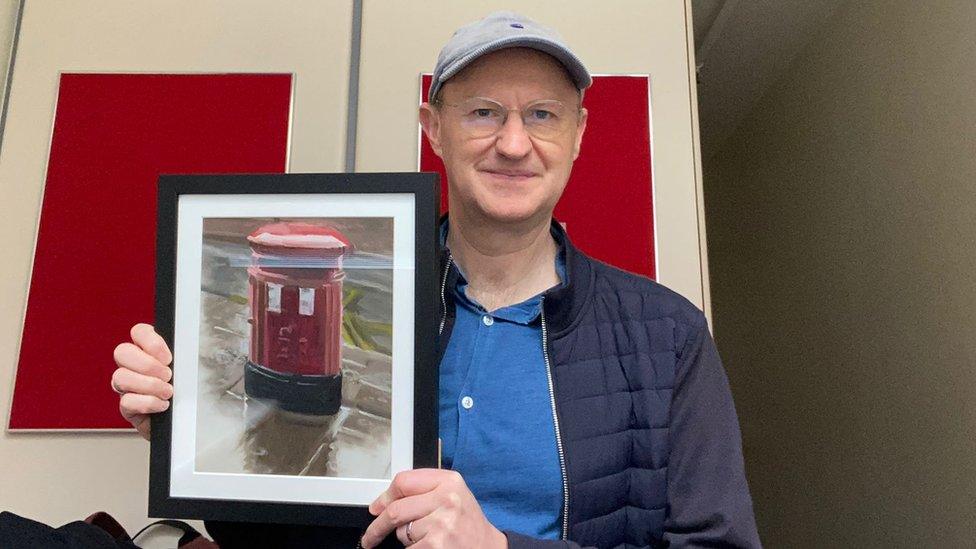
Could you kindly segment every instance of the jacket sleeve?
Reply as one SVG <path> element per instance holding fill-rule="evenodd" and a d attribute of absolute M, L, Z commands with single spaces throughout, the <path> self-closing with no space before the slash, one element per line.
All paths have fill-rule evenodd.
<path fill-rule="evenodd" d="M 696 325 L 690 327 L 677 369 L 672 404 L 670 431 L 671 448 L 668 465 L 668 515 L 664 527 L 664 540 L 669 547 L 679 548 L 710 547 L 759 548 L 760 544 L 744 469 L 740 431 L 728 381 L 705 319 L 701 314 Z"/>

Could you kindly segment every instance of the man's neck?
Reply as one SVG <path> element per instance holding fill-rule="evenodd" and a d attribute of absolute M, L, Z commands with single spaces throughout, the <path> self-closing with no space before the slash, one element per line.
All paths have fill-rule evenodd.
<path fill-rule="evenodd" d="M 489 311 L 519 303 L 558 284 L 559 278 L 554 265 L 558 247 L 551 235 L 548 221 L 519 225 L 472 223 L 452 215 L 447 240 L 452 256 L 464 273 L 468 283 L 467 294 Z"/>

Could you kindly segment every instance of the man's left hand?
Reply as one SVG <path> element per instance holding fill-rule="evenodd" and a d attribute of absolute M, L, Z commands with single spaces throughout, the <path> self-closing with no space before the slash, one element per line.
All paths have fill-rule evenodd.
<path fill-rule="evenodd" d="M 459 548 L 507 549 L 507 538 L 486 519 L 476 499 L 467 486 L 460 474 L 454 471 L 434 469 L 419 469 L 399 473 L 395 476 L 388 489 L 369 505 L 369 511 L 376 517 L 366 531 L 362 539 L 362 546 L 367 549 L 377 546 L 387 535 L 395 530 L 398 539 L 406 546 L 414 546 L 418 549 L 437 548 Z"/>

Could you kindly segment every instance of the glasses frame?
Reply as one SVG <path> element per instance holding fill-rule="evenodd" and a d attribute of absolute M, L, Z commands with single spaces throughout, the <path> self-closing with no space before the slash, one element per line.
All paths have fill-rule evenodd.
<path fill-rule="evenodd" d="M 496 135 L 505 127 L 512 112 L 519 112 L 523 127 L 526 133 L 541 139 L 548 139 L 568 130 L 571 125 L 567 122 L 566 127 L 552 128 L 552 134 L 545 133 L 541 135 L 533 129 L 545 127 L 526 123 L 527 111 L 532 108 L 547 103 L 556 104 L 567 109 L 566 120 L 570 118 L 569 113 L 574 112 L 563 101 L 552 99 L 545 99 L 534 101 L 521 108 L 508 108 L 500 102 L 488 97 L 475 96 L 458 103 L 448 103 L 437 97 L 430 103 L 436 107 L 449 107 L 461 110 L 465 103 L 474 100 L 481 100 L 498 106 L 498 111 L 505 113 L 498 127 L 489 132 L 476 132 L 462 123 L 462 127 L 475 138 L 484 138 Z M 580 100 L 575 109 L 577 127 L 583 108 Z"/>

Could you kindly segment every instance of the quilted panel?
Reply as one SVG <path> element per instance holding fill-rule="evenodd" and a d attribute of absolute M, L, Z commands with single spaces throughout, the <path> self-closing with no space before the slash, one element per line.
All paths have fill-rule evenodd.
<path fill-rule="evenodd" d="M 631 462 L 632 466 L 647 469 L 661 469 L 666 467 L 670 450 L 669 429 L 665 427 L 633 431 L 632 441 L 633 447 Z"/>
<path fill-rule="evenodd" d="M 632 468 L 627 472 L 630 477 L 630 491 L 628 499 L 629 504 L 637 508 L 648 510 L 653 509 L 663 509 L 667 504 L 666 491 L 658 490 L 647 490 L 646 487 L 655 487 L 666 485 L 666 469 L 662 468 L 654 469 Z"/>
<path fill-rule="evenodd" d="M 599 517 L 608 515 L 629 504 L 631 475 L 626 469 L 615 474 L 603 476 L 592 480 L 574 484 L 570 489 L 570 495 L 571 505 L 578 510 L 580 516 L 591 517 Z"/>
<path fill-rule="evenodd" d="M 656 546 L 661 544 L 663 535 L 660 533 L 655 534 L 648 530 L 644 525 L 651 524 L 662 524 L 665 518 L 665 511 L 660 508 L 649 510 L 629 505 L 626 509 L 626 541 L 625 546 L 638 547 Z"/>
<path fill-rule="evenodd" d="M 612 547 L 623 543 L 627 520 L 626 506 L 614 510 L 610 513 L 578 522 L 572 526 L 569 537 L 584 547 L 598 545 L 596 546 Z M 615 539 L 615 543 L 609 544 L 602 543 L 609 538 Z"/>
<path fill-rule="evenodd" d="M 664 547 L 661 533 L 648 530 L 646 524 L 663 524 L 666 512 L 662 509 L 648 510 L 641 509 L 631 506 L 624 506 L 608 514 L 573 525 L 570 532 L 570 538 L 584 546 L 608 547 L 615 549 L 634 549 L 650 547 Z M 610 543 L 605 543 L 608 537 L 613 537 L 614 541 Z"/>
<path fill-rule="evenodd" d="M 571 540 L 603 547 L 643 547 L 660 544 L 667 507 L 667 466 L 670 447 L 668 430 L 673 391 L 680 356 L 699 313 L 688 301 L 655 283 L 594 262 L 594 294 L 577 318 L 577 324 L 560 338 L 550 341 L 555 385 L 570 487 Z"/>
<path fill-rule="evenodd" d="M 631 419 L 633 406 L 632 401 L 633 396 L 629 393 L 623 392 L 618 392 L 573 400 L 560 404 L 562 413 L 568 413 L 577 419 L 562 426 L 564 442 L 589 439 L 628 430 L 632 425 Z"/>
<path fill-rule="evenodd" d="M 573 449 L 572 455 L 567 455 L 567 462 L 568 474 L 575 484 L 582 484 L 624 472 L 631 466 L 631 452 L 633 435 L 628 429 L 617 433 L 601 437 L 579 440 L 572 443 L 563 443 Z M 572 486 L 571 491 L 576 492 Z"/>

